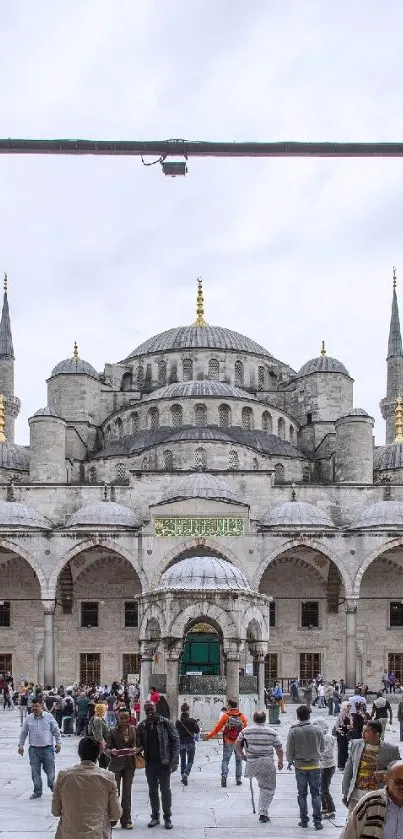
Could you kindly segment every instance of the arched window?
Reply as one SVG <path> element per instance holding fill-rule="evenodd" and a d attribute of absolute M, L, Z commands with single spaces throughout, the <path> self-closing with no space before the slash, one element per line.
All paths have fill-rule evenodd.
<path fill-rule="evenodd" d="M 284 466 L 280 463 L 279 463 L 275 465 L 275 470 L 274 477 L 275 483 L 282 483 L 284 480 L 285 473 Z"/>
<path fill-rule="evenodd" d="M 137 379 L 137 387 L 140 391 L 143 387 L 144 383 L 144 368 L 142 363 L 140 363 L 137 368 L 136 381 Z"/>
<path fill-rule="evenodd" d="M 269 411 L 264 411 L 262 415 L 262 430 L 268 432 L 268 433 L 272 433 L 272 417 Z"/>
<path fill-rule="evenodd" d="M 157 407 L 153 407 L 149 409 L 148 414 L 149 429 L 154 429 L 159 428 L 159 411 Z"/>
<path fill-rule="evenodd" d="M 127 475 L 126 470 L 124 463 L 118 463 L 115 468 L 115 478 L 117 482 L 121 481 L 126 480 Z"/>
<path fill-rule="evenodd" d="M 130 391 L 132 388 L 132 374 L 131 372 L 127 372 L 123 374 L 121 382 L 121 391 Z"/>
<path fill-rule="evenodd" d="M 255 456 L 253 459 L 252 466 L 253 470 L 257 471 L 259 467 L 258 463 L 258 460 Z"/>
<path fill-rule="evenodd" d="M 142 469 L 143 471 L 147 471 L 149 467 L 148 457 L 146 456 L 145 456 L 142 461 Z"/>
<path fill-rule="evenodd" d="M 130 417 L 130 432 L 132 433 L 136 433 L 139 429 L 140 424 L 139 421 L 139 416 L 137 412 L 133 412 Z"/>
<path fill-rule="evenodd" d="M 211 380 L 218 380 L 219 378 L 219 363 L 218 359 L 214 358 L 213 358 L 209 360 L 208 371 L 208 378 Z"/>
<path fill-rule="evenodd" d="M 310 483 L 310 471 L 309 467 L 305 467 L 303 468 L 302 477 L 303 483 Z"/>
<path fill-rule="evenodd" d="M 291 443 L 294 443 L 295 437 L 295 433 L 294 426 L 290 425 L 289 430 L 289 439 Z"/>
<path fill-rule="evenodd" d="M 281 416 L 278 420 L 278 436 L 279 438 L 284 440 L 285 438 L 285 422 L 284 420 Z"/>
<path fill-rule="evenodd" d="M 231 410 L 229 406 L 225 404 L 221 404 L 218 409 L 219 415 L 219 426 L 226 428 L 230 426 L 231 422 Z"/>
<path fill-rule="evenodd" d="M 248 430 L 253 429 L 254 425 L 253 420 L 253 413 L 251 407 L 244 407 L 242 410 L 242 427 Z"/>
<path fill-rule="evenodd" d="M 197 448 L 195 451 L 195 468 L 201 471 L 205 470 L 207 465 L 206 453 L 203 448 Z"/>
<path fill-rule="evenodd" d="M 265 386 L 265 370 L 264 366 L 259 366 L 258 369 L 258 390 L 263 390 Z"/>
<path fill-rule="evenodd" d="M 167 375 L 167 366 L 165 360 L 162 359 L 158 361 L 158 384 L 163 387 L 166 383 Z"/>
<path fill-rule="evenodd" d="M 235 386 L 241 386 L 241 388 L 244 384 L 244 370 L 243 363 L 240 361 L 236 361 L 235 364 Z"/>
<path fill-rule="evenodd" d="M 190 359 L 184 359 L 182 364 L 183 370 L 183 380 L 185 381 L 189 381 L 193 379 L 193 361 Z"/>
<path fill-rule="evenodd" d="M 88 475 L 88 480 L 90 484 L 95 484 L 97 481 L 97 475 L 95 467 L 91 467 L 89 470 Z"/>
<path fill-rule="evenodd" d="M 115 435 L 117 439 L 121 438 L 123 434 L 123 425 L 122 421 L 120 417 L 118 417 L 115 422 Z"/>
<path fill-rule="evenodd" d="M 173 427 L 180 427 L 183 423 L 183 414 L 182 407 L 178 404 L 173 404 L 170 410 L 171 414 L 171 422 Z"/>
<path fill-rule="evenodd" d="M 207 424 L 207 410 L 206 405 L 200 404 L 196 404 L 195 409 L 195 423 L 196 427 L 205 427 Z"/>
<path fill-rule="evenodd" d="M 167 470 L 173 470 L 173 454 L 171 450 L 165 450 L 163 454 L 164 460 L 164 468 Z"/>
<path fill-rule="evenodd" d="M 235 470 L 239 469 L 239 458 L 238 453 L 234 450 L 230 450 L 229 453 L 229 469 L 231 470 Z"/>

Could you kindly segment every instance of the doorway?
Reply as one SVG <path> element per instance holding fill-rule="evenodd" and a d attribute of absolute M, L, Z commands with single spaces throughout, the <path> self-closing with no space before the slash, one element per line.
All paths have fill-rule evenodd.
<path fill-rule="evenodd" d="M 181 664 L 181 675 L 185 675 L 189 673 L 195 673 L 203 675 L 220 675 L 220 641 L 218 635 L 210 625 L 203 624 L 192 627 L 192 631 L 187 634 L 182 655 Z"/>

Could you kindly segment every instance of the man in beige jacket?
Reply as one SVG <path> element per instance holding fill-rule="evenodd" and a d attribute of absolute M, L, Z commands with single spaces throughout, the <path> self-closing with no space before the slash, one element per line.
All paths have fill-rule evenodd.
<path fill-rule="evenodd" d="M 52 802 L 52 815 L 60 817 L 55 839 L 102 839 L 111 839 L 111 822 L 119 819 L 122 813 L 114 774 L 95 765 L 100 753 L 100 744 L 91 737 L 84 737 L 79 741 L 78 752 L 81 763 L 59 773 L 55 784 Z"/>

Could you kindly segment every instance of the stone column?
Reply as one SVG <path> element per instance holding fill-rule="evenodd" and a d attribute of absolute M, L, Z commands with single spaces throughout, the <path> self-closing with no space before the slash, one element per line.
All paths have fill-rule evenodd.
<path fill-rule="evenodd" d="M 176 720 L 179 715 L 179 659 L 180 655 L 178 650 L 176 649 L 167 652 L 166 659 L 166 696 L 169 707 L 172 720 Z"/>
<path fill-rule="evenodd" d="M 154 654 L 154 650 L 148 646 L 141 643 L 140 648 L 141 655 L 140 670 L 140 696 L 141 712 L 143 711 L 144 703 L 149 698 L 150 687 L 150 683 L 152 675 L 152 666 Z"/>
<path fill-rule="evenodd" d="M 232 699 L 237 702 L 239 701 L 239 672 L 240 656 L 238 652 L 229 651 L 226 656 L 226 695 L 227 699 Z"/>
<path fill-rule="evenodd" d="M 264 695 L 265 687 L 265 658 L 264 654 L 258 656 L 256 660 L 257 662 L 257 670 L 258 692 L 258 709 L 262 711 L 265 707 Z"/>
<path fill-rule="evenodd" d="M 348 598 L 345 603 L 346 613 L 346 687 L 354 689 L 357 677 L 356 672 L 357 630 L 357 606 L 358 598 Z"/>
<path fill-rule="evenodd" d="M 50 601 L 43 601 L 44 611 L 44 686 L 50 685 L 55 687 L 55 630 L 54 626 L 55 606 L 55 600 Z"/>

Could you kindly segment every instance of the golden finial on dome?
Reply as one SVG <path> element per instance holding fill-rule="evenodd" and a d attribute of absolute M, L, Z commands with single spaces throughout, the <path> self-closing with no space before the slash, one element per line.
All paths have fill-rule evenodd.
<path fill-rule="evenodd" d="M 327 354 L 326 348 L 325 346 L 325 342 L 323 339 L 322 343 L 320 355 L 322 356 L 326 356 Z"/>
<path fill-rule="evenodd" d="M 4 395 L 0 393 L 0 442 L 6 442 L 5 429 L 5 416 Z"/>
<path fill-rule="evenodd" d="M 197 307 L 196 311 L 197 313 L 197 317 L 195 323 L 195 325 L 199 327 L 203 327 L 207 325 L 204 319 L 204 304 L 203 283 L 202 278 L 198 278 Z"/>
<path fill-rule="evenodd" d="M 396 274 L 396 268 L 394 265 L 393 270 L 393 290 L 397 289 L 396 288 L 397 283 Z"/>
<path fill-rule="evenodd" d="M 403 411 L 402 398 L 400 395 L 397 399 L 395 413 L 395 438 L 394 443 L 403 443 Z"/>
<path fill-rule="evenodd" d="M 74 342 L 73 351 L 73 359 L 77 362 L 79 359 L 78 349 L 78 345 L 76 341 Z"/>
<path fill-rule="evenodd" d="M 4 286 L 4 292 L 7 293 L 8 287 L 8 279 L 7 272 L 4 272 L 4 283 L 3 288 Z"/>

